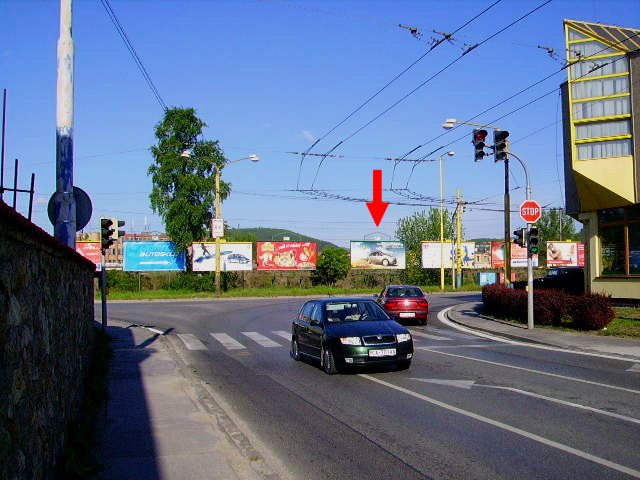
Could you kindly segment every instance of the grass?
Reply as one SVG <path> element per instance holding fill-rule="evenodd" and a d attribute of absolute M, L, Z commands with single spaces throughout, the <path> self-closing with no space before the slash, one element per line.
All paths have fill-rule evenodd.
<path fill-rule="evenodd" d="M 619 336 L 636 338 L 640 338 L 640 308 L 634 307 L 620 307 L 615 308 L 616 316 L 612 322 L 603 330 L 596 332 L 598 335 L 613 336 Z"/>

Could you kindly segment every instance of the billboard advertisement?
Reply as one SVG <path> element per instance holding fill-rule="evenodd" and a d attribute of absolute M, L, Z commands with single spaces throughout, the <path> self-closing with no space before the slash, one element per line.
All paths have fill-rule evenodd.
<path fill-rule="evenodd" d="M 461 246 L 462 264 L 462 268 L 468 269 L 491 268 L 490 242 L 462 242 Z M 422 242 L 422 268 L 440 268 L 441 264 L 441 259 L 440 242 L 435 242 Z M 444 256 L 444 269 L 452 268 L 452 263 L 456 257 L 457 244 L 450 242 L 444 242 L 443 246 Z"/>
<path fill-rule="evenodd" d="M 576 242 L 552 241 L 554 242 L 547 242 L 546 248 L 547 260 L 547 266 L 551 267 L 558 266 L 584 266 L 584 244 Z"/>
<path fill-rule="evenodd" d="M 175 252 L 175 243 L 168 241 L 125 241 L 123 245 L 124 250 L 123 255 L 123 271 L 145 272 L 158 271 L 185 271 L 185 252 Z"/>
<path fill-rule="evenodd" d="M 102 266 L 101 243 L 100 241 L 77 241 L 76 244 L 76 251 L 92 262 L 96 265 L 96 270 L 100 271 Z"/>
<path fill-rule="evenodd" d="M 358 269 L 406 269 L 406 255 L 404 243 L 396 241 L 350 241 L 351 263 L 351 268 Z"/>
<path fill-rule="evenodd" d="M 314 270 L 316 267 L 317 255 L 317 247 L 316 242 L 256 242 L 257 270 Z"/>
<path fill-rule="evenodd" d="M 511 267 L 527 267 L 527 256 L 528 250 L 514 243 L 511 243 Z M 503 268 L 505 263 L 504 256 L 504 242 L 498 241 L 491 241 L 491 248 L 492 268 Z M 534 255 L 532 258 L 532 265 L 537 268 L 538 265 L 538 255 Z"/>
<path fill-rule="evenodd" d="M 220 242 L 220 271 L 249 271 L 253 269 L 252 243 L 242 242 Z M 192 244 L 192 268 L 194 272 L 211 272 L 216 270 L 216 246 L 215 242 L 199 242 Z"/>
<path fill-rule="evenodd" d="M 426 242 L 421 242 L 422 257 L 421 255 L 422 263 L 422 268 L 441 268 L 441 255 L 440 242 L 428 241 Z M 442 250 L 444 255 L 444 269 L 452 269 L 452 242 L 444 242 Z"/>

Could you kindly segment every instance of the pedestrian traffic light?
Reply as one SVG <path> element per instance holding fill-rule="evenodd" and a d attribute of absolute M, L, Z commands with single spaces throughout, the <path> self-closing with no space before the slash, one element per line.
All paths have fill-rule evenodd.
<path fill-rule="evenodd" d="M 100 218 L 101 238 L 101 248 L 103 251 L 108 249 L 114 242 L 112 235 L 114 234 L 114 230 L 111 228 L 113 225 L 113 220 L 109 218 Z"/>
<path fill-rule="evenodd" d="M 513 232 L 515 236 L 513 240 L 513 242 L 520 246 L 524 248 L 526 245 L 526 228 L 520 228 L 522 229 L 514 230 Z"/>
<path fill-rule="evenodd" d="M 486 145 L 487 130 L 481 129 L 474 129 L 472 133 L 472 142 L 474 146 L 474 159 L 476 162 L 482 160 L 486 154 L 485 155 L 484 149 Z"/>
<path fill-rule="evenodd" d="M 111 218 L 111 219 L 113 223 L 113 228 L 114 230 L 112 238 L 115 239 L 119 238 L 120 236 L 124 236 L 126 232 L 123 230 L 119 230 L 119 228 L 124 226 L 125 222 L 121 220 L 117 220 L 116 218 Z"/>
<path fill-rule="evenodd" d="M 494 143 L 495 161 L 506 160 L 508 157 L 509 143 L 507 139 L 509 135 L 509 131 L 499 130 L 494 130 Z"/>
<path fill-rule="evenodd" d="M 539 250 L 539 240 L 538 236 L 539 232 L 538 227 L 533 226 L 529 228 L 528 235 L 528 250 L 530 255 L 534 255 L 538 254 Z"/>

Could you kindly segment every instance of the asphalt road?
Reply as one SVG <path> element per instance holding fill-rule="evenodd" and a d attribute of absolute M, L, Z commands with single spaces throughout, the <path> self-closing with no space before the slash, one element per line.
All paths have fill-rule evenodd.
<path fill-rule="evenodd" d="M 437 313 L 450 305 L 479 298 L 473 295 L 432 295 L 429 324 L 425 327 L 411 326 L 417 351 L 409 371 L 373 370 L 328 376 L 314 363 L 296 362 L 289 356 L 288 334 L 293 317 L 305 299 L 291 298 L 191 301 L 109 303 L 109 318 L 167 329 L 191 365 L 213 388 L 250 439 L 266 450 L 284 467 L 291 478 L 308 479 L 463 479 L 539 479 L 568 478 L 585 479 L 640 478 L 640 374 L 629 370 L 629 362 L 501 343 L 472 336 L 452 329 L 437 321 Z"/>

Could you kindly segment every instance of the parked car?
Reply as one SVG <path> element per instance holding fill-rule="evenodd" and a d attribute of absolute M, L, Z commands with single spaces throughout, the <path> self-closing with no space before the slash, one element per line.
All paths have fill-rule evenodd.
<path fill-rule="evenodd" d="M 385 252 L 380 250 L 378 250 L 369 254 L 367 259 L 369 264 L 373 264 L 385 266 L 385 267 L 390 265 L 393 266 L 397 265 L 397 258 L 389 252 Z"/>
<path fill-rule="evenodd" d="M 584 267 L 555 267 L 548 270 L 546 276 L 533 279 L 533 285 L 534 289 L 556 289 L 563 290 L 569 293 L 580 295 L 584 293 Z M 512 282 L 515 289 L 526 289 L 527 285 L 527 281 Z"/>
<path fill-rule="evenodd" d="M 335 374 L 345 367 L 380 365 L 395 365 L 401 369 L 409 369 L 414 351 L 412 338 L 408 329 L 390 318 L 376 302 L 370 299 L 356 298 L 330 298 L 307 301 L 301 308 L 292 324 L 291 355 L 295 360 L 310 358 L 319 360 L 326 374 Z"/>
<path fill-rule="evenodd" d="M 250 263 L 250 259 L 245 256 L 241 254 L 234 253 L 227 256 L 226 259 L 227 262 L 232 263 L 246 264 Z"/>
<path fill-rule="evenodd" d="M 377 302 L 386 312 L 390 317 L 399 322 L 406 321 L 415 321 L 422 325 L 426 325 L 428 317 L 429 304 L 425 294 L 419 287 L 411 285 L 387 285 L 377 297 Z"/>

